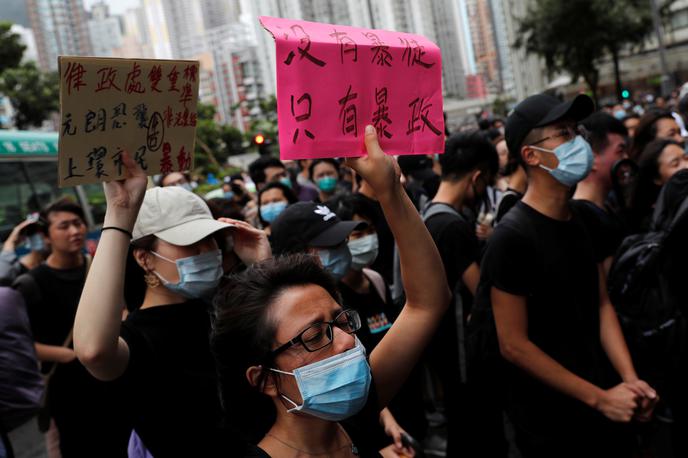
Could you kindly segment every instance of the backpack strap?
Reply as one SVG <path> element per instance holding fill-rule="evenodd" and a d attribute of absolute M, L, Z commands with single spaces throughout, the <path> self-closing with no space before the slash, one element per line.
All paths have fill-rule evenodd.
<path fill-rule="evenodd" d="M 362 271 L 363 273 L 373 286 L 376 292 L 381 299 L 386 305 L 387 301 L 386 286 L 383 277 L 379 273 L 369 268 L 364 268 Z"/>
<path fill-rule="evenodd" d="M 467 359 L 465 341 L 466 332 L 464 323 L 463 302 L 460 292 L 461 288 L 461 280 L 459 279 L 453 289 L 454 299 L 454 304 L 455 320 L 457 332 L 458 353 L 460 372 L 459 370 L 461 383 L 466 383 L 467 379 Z M 464 219 L 454 208 L 447 204 L 441 203 L 435 203 L 434 205 L 429 204 L 423 209 L 422 218 L 425 223 L 434 216 L 441 214 L 448 214 L 453 215 L 462 220 Z"/>

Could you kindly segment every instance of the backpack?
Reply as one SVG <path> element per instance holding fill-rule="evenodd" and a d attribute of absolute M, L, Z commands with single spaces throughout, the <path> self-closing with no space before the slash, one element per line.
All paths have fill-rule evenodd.
<path fill-rule="evenodd" d="M 23 297 L 19 292 L 7 287 L 1 287 L 0 292 L 0 432 L 8 432 L 21 425 L 37 414 L 40 408 L 44 390 L 44 385 L 34 347 L 34 343 Z"/>
<path fill-rule="evenodd" d="M 681 320 L 680 301 L 676 296 L 668 282 L 665 269 L 676 226 L 688 216 L 688 197 L 684 198 L 678 209 L 672 218 L 668 218 L 665 194 L 666 186 L 660 194 L 652 218 L 651 230 L 647 233 L 631 235 L 625 238 L 618 250 L 608 276 L 608 289 L 610 298 L 616 309 L 627 337 L 632 341 L 655 336 L 664 332 Z"/>

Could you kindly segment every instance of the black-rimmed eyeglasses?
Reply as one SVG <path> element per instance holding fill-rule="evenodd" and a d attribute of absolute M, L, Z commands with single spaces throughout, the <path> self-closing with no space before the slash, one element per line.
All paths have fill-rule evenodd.
<path fill-rule="evenodd" d="M 280 354 L 295 345 L 300 344 L 309 352 L 314 352 L 323 348 L 332 343 L 334 336 L 333 326 L 336 326 L 345 332 L 351 334 L 359 330 L 361 326 L 361 320 L 357 311 L 353 310 L 342 310 L 333 320 L 315 323 L 300 332 L 297 336 L 270 352 L 267 359 L 273 359 Z"/>

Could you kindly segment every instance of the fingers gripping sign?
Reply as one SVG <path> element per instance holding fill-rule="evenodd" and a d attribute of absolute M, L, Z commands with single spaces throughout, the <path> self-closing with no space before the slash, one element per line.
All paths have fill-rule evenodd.
<path fill-rule="evenodd" d="M 379 197 L 398 191 L 401 187 L 401 170 L 395 158 L 384 153 L 379 144 L 376 129 L 371 125 L 367 125 L 365 129 L 365 144 L 367 155 L 362 157 L 346 159 L 346 165 L 353 169 L 367 181 Z"/>

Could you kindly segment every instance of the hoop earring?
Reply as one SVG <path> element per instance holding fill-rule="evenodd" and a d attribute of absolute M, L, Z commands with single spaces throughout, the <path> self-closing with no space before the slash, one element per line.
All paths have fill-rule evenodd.
<path fill-rule="evenodd" d="M 155 288 L 159 286 L 160 286 L 161 282 L 158 276 L 151 272 L 147 272 L 144 276 L 144 280 L 146 284 L 149 288 Z"/>

